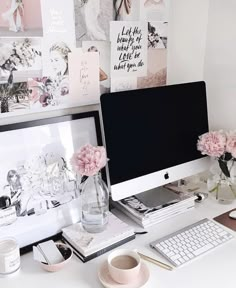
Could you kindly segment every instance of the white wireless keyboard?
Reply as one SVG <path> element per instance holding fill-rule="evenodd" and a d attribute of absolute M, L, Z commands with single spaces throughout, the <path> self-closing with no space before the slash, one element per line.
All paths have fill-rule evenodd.
<path fill-rule="evenodd" d="M 229 233 L 216 223 L 208 219 L 203 219 L 191 225 L 185 227 L 171 234 L 160 239 L 150 243 L 151 247 L 155 249 L 160 253 L 171 263 L 175 266 L 178 267 L 186 263 L 204 253 L 219 246 L 234 237 L 233 235 Z"/>

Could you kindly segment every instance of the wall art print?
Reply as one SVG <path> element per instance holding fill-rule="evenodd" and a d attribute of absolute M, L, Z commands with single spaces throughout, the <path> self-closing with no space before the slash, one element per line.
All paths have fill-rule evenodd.
<path fill-rule="evenodd" d="M 111 79 L 110 74 L 110 42 L 106 41 L 83 41 L 82 44 L 83 52 L 98 52 L 99 54 L 99 74 L 100 90 L 100 94 L 106 93 L 110 92 Z"/>
<path fill-rule="evenodd" d="M 138 89 L 155 87 L 162 86 L 166 85 L 167 75 L 167 49 L 159 49 L 149 48 L 148 51 L 148 68 L 147 75 L 143 77 L 138 77 L 137 86 Z"/>
<path fill-rule="evenodd" d="M 163 49 L 167 48 L 167 40 L 168 26 L 168 22 L 154 21 L 150 22 L 148 22 L 148 48 Z"/>
<path fill-rule="evenodd" d="M 114 4 L 114 8 L 115 18 L 116 21 L 138 21 L 140 12 L 139 10 L 140 8 L 140 3 L 139 5 L 140 0 L 113 0 Z"/>
<path fill-rule="evenodd" d="M 115 92 L 124 91 L 133 90 L 137 89 L 137 77 L 113 77 L 111 80 L 111 92 Z"/>
<path fill-rule="evenodd" d="M 0 38 L 0 83 L 4 83 L 8 82 L 11 85 L 13 82 L 26 81 L 31 74 L 31 77 L 40 77 L 42 69 L 42 57 L 41 38 L 10 38 Z"/>
<path fill-rule="evenodd" d="M 154 21 L 168 21 L 169 15 L 169 0 L 140 0 L 140 18 L 141 20 Z"/>
<path fill-rule="evenodd" d="M 147 50 L 167 50 L 167 40 L 169 0 L 66 0 L 10 0 L 4 0 L 0 8 L 0 85 L 5 84 L 0 88 L 3 93 L 0 97 L 1 111 L 1 118 L 45 111 L 50 111 L 98 103 L 100 94 L 118 91 L 157 86 L 161 83 L 166 83 L 166 70 L 167 64 L 166 51 L 158 52 Z M 69 60 L 70 54 L 79 49 L 83 49 L 83 52 L 99 52 L 99 88 L 93 72 L 85 77 L 92 77 L 83 82 L 84 88 L 76 83 L 74 75 L 77 75 L 82 71 L 79 66 L 72 63 L 70 68 Z M 28 82 L 28 92 L 16 97 L 11 96 L 13 90 L 26 84 L 16 84 Z M 97 70 L 97 61 L 94 61 L 94 71 Z M 73 75 L 69 75 L 69 70 L 73 71 Z M 156 57 L 150 60 L 150 55 Z M 152 64 L 157 61 L 154 68 Z M 91 84 L 96 82 L 96 86 Z"/>
<path fill-rule="evenodd" d="M 0 10 L 0 36 L 7 37 L 5 36 L 14 37 L 35 37 L 43 35 L 41 13 L 41 5 L 40 0 L 5 0 L 1 1 Z"/>
<path fill-rule="evenodd" d="M 147 22 L 133 21 L 112 21 L 110 24 L 111 55 L 111 73 L 112 77 L 116 77 L 139 76 L 146 76 L 147 70 L 147 34 L 148 26 Z"/>
<path fill-rule="evenodd" d="M 11 84 L 6 83 L 4 84 L 0 84 L 0 113 L 14 112 L 16 111 L 28 109 L 30 108 L 29 96 L 29 92 L 27 82 L 21 82 L 17 83 L 13 83 Z"/>
<path fill-rule="evenodd" d="M 20 247 L 24 247 L 38 241 L 54 235 L 60 232 L 62 228 L 80 220 L 80 213 L 78 195 L 78 184 L 81 180 L 76 177 L 72 169 L 70 162 L 73 153 L 83 145 L 89 143 L 93 145 L 102 145 L 98 111 L 70 115 L 0 126 L 0 156 L 1 160 L 0 167 L 0 236 L 11 236 L 16 238 L 20 244 Z"/>
<path fill-rule="evenodd" d="M 70 102 L 68 97 L 69 91 L 69 76 L 61 78 L 59 77 L 54 78 L 52 77 L 32 78 L 28 79 L 28 89 L 30 105 L 30 110 L 37 110 L 48 109 L 52 107 L 60 107 L 64 106 Z"/>
<path fill-rule="evenodd" d="M 90 40 L 109 41 L 109 29 L 110 21 L 114 20 L 113 11 L 113 5 L 112 0 L 74 0 L 75 22 L 76 36 L 77 42 L 86 40 Z"/>
<path fill-rule="evenodd" d="M 100 92 L 99 69 L 99 52 L 82 52 L 82 49 L 78 48 L 73 51 L 69 56 L 69 61 L 70 73 L 69 77 L 70 81 L 70 97 L 74 99 L 74 101 L 78 103 L 91 104 L 95 102 L 99 103 Z"/>

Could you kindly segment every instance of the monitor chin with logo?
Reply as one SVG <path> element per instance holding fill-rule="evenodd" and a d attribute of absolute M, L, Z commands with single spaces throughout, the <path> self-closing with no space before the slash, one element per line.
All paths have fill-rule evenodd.
<path fill-rule="evenodd" d="M 169 173 L 167 171 L 164 175 L 164 179 L 167 180 L 169 179 Z"/>
<path fill-rule="evenodd" d="M 205 82 L 201 81 L 152 88 L 103 94 L 101 97 L 101 107 L 107 153 L 109 160 L 108 167 L 111 195 L 114 200 L 119 200 L 132 195 L 138 194 L 181 179 L 196 174 L 205 170 L 209 167 L 209 157 L 203 155 L 197 150 L 196 145 L 199 135 L 208 132 L 208 119 Z"/>

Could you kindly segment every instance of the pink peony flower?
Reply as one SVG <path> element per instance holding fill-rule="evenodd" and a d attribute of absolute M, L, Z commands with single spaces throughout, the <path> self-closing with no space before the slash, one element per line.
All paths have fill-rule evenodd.
<path fill-rule="evenodd" d="M 197 149 L 204 155 L 206 155 L 214 157 L 218 157 L 222 156 L 225 152 L 226 144 L 226 135 L 221 131 L 213 131 L 204 134 L 200 136 L 197 145 Z"/>
<path fill-rule="evenodd" d="M 226 148 L 226 152 L 231 153 L 232 157 L 236 158 L 236 134 L 229 134 L 227 138 Z"/>
<path fill-rule="evenodd" d="M 107 160 L 106 151 L 104 147 L 103 146 L 99 146 L 95 147 L 89 144 L 83 146 L 80 150 L 74 153 L 71 159 L 71 163 L 75 171 L 83 176 L 92 176 L 98 173 L 100 169 L 104 167 L 106 164 Z"/>

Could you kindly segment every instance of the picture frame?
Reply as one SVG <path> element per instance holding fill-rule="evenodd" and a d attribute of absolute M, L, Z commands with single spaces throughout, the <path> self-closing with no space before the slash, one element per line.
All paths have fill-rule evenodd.
<path fill-rule="evenodd" d="M 71 166 L 70 160 L 74 152 L 84 145 L 88 143 L 95 146 L 102 146 L 102 141 L 99 111 L 86 112 L 18 123 L 4 125 L 0 126 L 0 233 L 1 237 L 14 237 L 17 241 L 21 249 L 21 253 L 31 250 L 33 245 L 47 239 L 56 239 L 60 237 L 62 228 L 72 224 L 80 220 L 80 206 L 78 185 L 80 182 L 80 176 L 75 174 Z"/>

